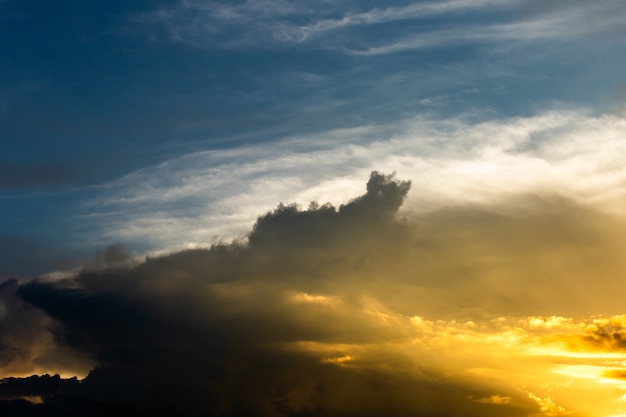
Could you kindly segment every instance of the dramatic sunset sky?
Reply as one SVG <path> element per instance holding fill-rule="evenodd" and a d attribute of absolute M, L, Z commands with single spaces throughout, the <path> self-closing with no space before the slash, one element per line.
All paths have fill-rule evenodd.
<path fill-rule="evenodd" d="M 83 416 L 117 415 L 254 416 L 626 417 L 626 3 L 622 0 L 297 0 L 118 0 L 96 1 L 0 0 L 0 415 Z"/>

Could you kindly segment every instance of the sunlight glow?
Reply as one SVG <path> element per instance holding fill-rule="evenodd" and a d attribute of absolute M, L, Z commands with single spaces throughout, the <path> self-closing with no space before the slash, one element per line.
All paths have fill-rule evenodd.
<path fill-rule="evenodd" d="M 500 317 L 487 321 L 432 321 L 420 316 L 405 317 L 387 312 L 381 315 L 369 310 L 372 319 L 381 320 L 391 328 L 407 323 L 415 336 L 403 343 L 387 343 L 360 345 L 302 342 L 291 347 L 316 353 L 322 362 L 344 366 L 348 361 L 354 369 L 387 369 L 391 372 L 405 372 L 403 368 L 391 359 L 398 354 L 409 355 L 417 365 L 428 358 L 433 367 L 472 379 L 487 381 L 506 392 L 485 396 L 468 395 L 467 399 L 475 403 L 499 405 L 512 404 L 524 400 L 516 393 L 516 387 L 525 387 L 525 395 L 537 405 L 541 412 L 535 416 L 549 417 L 584 414 L 594 417 L 619 416 L 626 405 L 626 352 L 617 350 L 609 344 L 597 343 L 597 339 L 606 336 L 606 326 L 619 333 L 624 322 L 624 316 L 598 317 L 577 319 L 564 317 Z M 347 350 L 358 352 L 359 360 L 354 360 L 354 353 L 346 354 Z"/>

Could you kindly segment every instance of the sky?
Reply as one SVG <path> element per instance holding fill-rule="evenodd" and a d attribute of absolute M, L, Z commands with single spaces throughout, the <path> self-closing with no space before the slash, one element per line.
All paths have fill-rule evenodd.
<path fill-rule="evenodd" d="M 3 415 L 93 415 L 118 413 L 230 416 L 561 416 L 618 417 L 626 415 L 626 312 L 623 305 L 626 233 L 626 58 L 626 7 L 618 0 L 567 0 L 313 1 L 263 0 L 91 1 L 0 0 L 0 409 Z"/>

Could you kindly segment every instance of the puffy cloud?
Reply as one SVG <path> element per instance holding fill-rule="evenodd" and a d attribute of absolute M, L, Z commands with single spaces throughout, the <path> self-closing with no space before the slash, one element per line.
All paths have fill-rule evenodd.
<path fill-rule="evenodd" d="M 626 315 L 621 315 L 607 318 L 600 318 L 596 319 L 586 327 L 586 334 L 583 340 L 592 346 L 601 350 L 611 350 L 626 351 Z"/>
<path fill-rule="evenodd" d="M 621 368 L 579 347 L 613 323 L 569 317 L 594 314 L 614 314 L 623 305 L 617 291 L 608 295 L 605 289 L 621 280 L 623 236 L 621 218 L 564 199 L 521 195 L 516 204 L 533 208 L 522 212 L 462 207 L 425 213 L 417 219 L 397 216 L 412 184 L 373 171 L 363 195 L 337 207 L 312 203 L 307 210 L 284 204 L 258 218 L 247 239 L 150 258 L 133 265 L 120 246 L 111 246 L 73 278 L 3 283 L 4 323 L 1 334 L 21 354 L 4 360 L 3 375 L 23 376 L 33 373 L 89 374 L 79 382 L 50 376 L 56 385 L 46 390 L 38 387 L 49 379 L 5 379 L 0 385 L 0 396 L 9 415 L 32 410 L 51 415 L 93 415 L 136 412 L 155 415 L 284 416 L 324 415 L 329 416 L 425 415 L 522 416 L 597 411 L 597 401 L 584 403 L 565 388 L 572 377 L 611 408 L 617 400 L 592 385 L 610 370 L 613 381 Z M 612 361 L 620 361 L 620 349 L 608 349 Z M 594 273 L 595 287 L 589 287 L 589 274 Z M 585 363 L 574 362 L 582 351 Z"/>
<path fill-rule="evenodd" d="M 41 316 L 54 322 L 56 343 L 69 349 L 86 353 L 98 364 L 80 384 L 44 400 L 45 412 L 69 414 L 139 410 L 157 415 L 176 413 L 186 415 L 384 415 L 446 414 L 463 409 L 467 415 L 490 415 L 482 403 L 468 400 L 468 395 L 478 398 L 488 397 L 487 387 L 448 377 L 426 363 L 415 366 L 403 347 L 412 342 L 413 330 L 407 317 L 398 314 L 374 296 L 373 287 L 394 280 L 392 275 L 378 276 L 399 258 L 398 249 L 410 247 L 415 229 L 411 224 L 397 220 L 395 214 L 409 191 L 409 183 L 373 172 L 364 195 L 336 209 L 328 205 L 301 211 L 293 206 L 281 206 L 259 219 L 246 242 L 215 246 L 210 249 L 192 250 L 147 260 L 139 265 L 85 270 L 75 278 L 50 282 L 35 281 L 21 285 L 15 292 L 23 300 L 46 314 Z M 533 402 L 519 396 L 507 406 L 512 415 L 522 415 L 537 408 Z M 5 392 L 16 384 L 15 380 L 4 380 Z M 31 382 L 24 380 L 22 387 L 31 387 Z M 24 395 L 35 392 L 30 388 L 23 390 Z M 68 365 L 75 359 L 67 354 Z"/>

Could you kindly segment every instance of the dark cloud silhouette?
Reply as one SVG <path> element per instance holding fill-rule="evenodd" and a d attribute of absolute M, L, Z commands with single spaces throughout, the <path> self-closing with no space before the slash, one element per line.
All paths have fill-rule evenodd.
<path fill-rule="evenodd" d="M 69 373 L 85 373 L 95 364 L 85 353 L 75 350 L 64 344 L 55 343 L 55 335 L 59 329 L 59 324 L 55 323 L 45 312 L 32 306 L 16 296 L 15 292 L 19 289 L 21 283 L 14 279 L 0 282 L 0 375 L 29 375 L 50 368 L 62 369 Z"/>
<path fill-rule="evenodd" d="M 63 386 L 73 384 L 77 382 L 77 378 L 63 379 L 58 375 L 51 376 L 47 374 L 40 376 L 33 375 L 25 378 L 15 378 L 11 377 L 3 379 L 0 385 L 0 398 L 19 398 L 20 396 L 33 397 L 49 397 L 58 393 Z"/>
<path fill-rule="evenodd" d="M 478 209 L 451 210 L 422 217 L 420 229 L 414 222 L 396 217 L 411 184 L 374 171 L 363 195 L 340 207 L 312 204 L 308 210 L 285 204 L 259 218 L 247 240 L 153 258 L 133 266 L 122 246 L 112 246 L 97 254 L 93 265 L 69 280 L 20 282 L 8 281 L 1 285 L 6 321 L 1 330 L 4 372 L 34 373 L 43 367 L 89 372 L 80 382 L 56 377 L 5 379 L 0 384 L 0 396 L 6 415 L 34 412 L 49 416 L 108 415 L 114 413 L 151 415 L 254 416 L 465 416 L 527 415 L 541 412 L 541 406 L 527 393 L 465 372 L 463 365 L 443 370 L 420 354 L 421 343 L 410 316 L 463 318 L 528 312 L 549 312 L 567 305 L 556 296 L 569 289 L 551 287 L 544 281 L 582 287 L 583 261 L 593 259 L 612 271 L 621 264 L 608 253 L 597 253 L 615 242 L 617 231 L 604 217 L 563 201 L 544 201 L 539 214 L 514 218 Z M 548 257 L 547 247 L 565 263 Z M 39 396 L 43 403 L 35 404 L 28 396 Z M 582 214 L 588 219 L 584 226 L 577 221 Z"/>
<path fill-rule="evenodd" d="M 281 205 L 274 211 L 259 218 L 249 237 L 250 244 L 255 248 L 265 248 L 273 246 L 302 245 L 312 246 L 334 244 L 347 239 L 352 243 L 363 238 L 376 239 L 385 236 L 389 238 L 397 238 L 394 233 L 399 232 L 402 227 L 396 224 L 393 217 L 402 204 L 410 188 L 410 181 L 396 181 L 393 175 L 386 176 L 374 172 L 367 184 L 366 194 L 336 209 L 329 204 L 319 207 L 314 202 L 310 210 L 300 211 L 296 205 Z"/>

